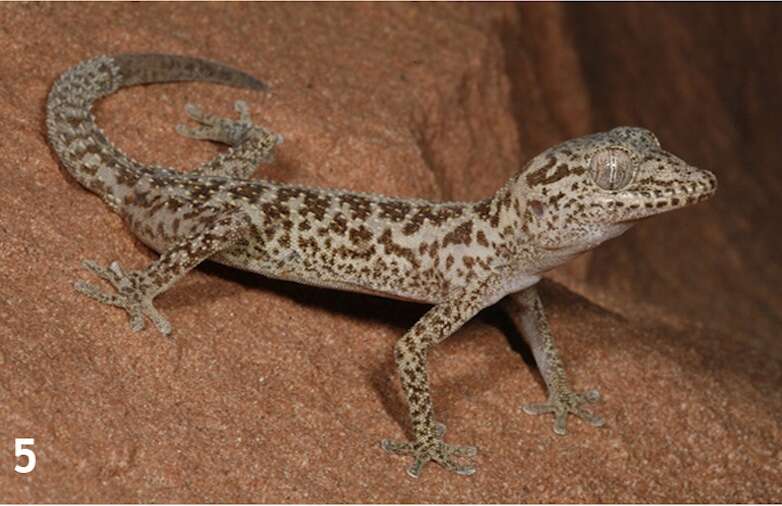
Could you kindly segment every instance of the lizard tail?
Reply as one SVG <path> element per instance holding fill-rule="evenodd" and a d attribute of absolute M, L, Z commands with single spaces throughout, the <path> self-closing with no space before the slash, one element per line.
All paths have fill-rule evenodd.
<path fill-rule="evenodd" d="M 113 208 L 117 208 L 117 201 L 123 197 L 122 190 L 130 187 L 150 169 L 133 160 L 111 144 L 97 125 L 91 110 L 94 102 L 124 87 L 147 83 L 185 81 L 207 81 L 236 87 L 263 90 L 268 89 L 264 83 L 247 74 L 224 65 L 192 57 L 158 54 L 123 54 L 115 56 L 100 56 L 80 63 L 63 73 L 54 84 L 48 96 L 46 124 L 49 142 L 70 174 L 82 185 L 101 196 Z"/>
<path fill-rule="evenodd" d="M 267 90 L 266 84 L 245 73 L 218 63 L 192 57 L 162 54 L 121 54 L 112 58 L 118 67 L 122 78 L 122 86 L 130 86 L 140 84 L 181 81 L 206 81 L 238 87 L 260 90 Z"/>

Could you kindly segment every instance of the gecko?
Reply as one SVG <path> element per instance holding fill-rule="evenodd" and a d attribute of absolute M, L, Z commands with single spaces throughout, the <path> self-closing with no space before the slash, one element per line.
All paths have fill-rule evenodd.
<path fill-rule="evenodd" d="M 566 434 L 568 416 L 575 416 L 596 427 L 605 424 L 587 405 L 600 399 L 598 390 L 575 391 L 570 385 L 558 350 L 553 340 L 536 284 L 545 272 L 621 234 L 643 218 L 701 202 L 716 193 L 717 179 L 711 172 L 692 166 L 664 149 L 651 131 L 637 127 L 623 127 L 568 140 L 533 157 L 493 195 L 475 202 L 437 202 L 282 183 L 251 177 L 259 164 L 271 162 L 283 136 L 252 122 L 246 102 L 236 101 L 238 120 L 212 115 L 189 103 L 185 111 L 196 126 L 177 125 L 177 132 L 186 137 L 225 144 L 227 149 L 189 173 L 137 162 L 109 142 L 91 114 L 94 102 L 122 88 L 142 84 L 182 81 L 203 81 L 260 91 L 268 90 L 266 83 L 234 68 L 199 58 L 159 54 L 124 54 L 87 59 L 66 71 L 54 83 L 47 98 L 46 123 L 49 141 L 66 172 L 123 218 L 131 232 L 161 256 L 142 270 L 125 270 L 116 260 L 105 266 L 91 260 L 82 261 L 85 268 L 114 288 L 107 292 L 86 281 L 75 281 L 75 290 L 102 303 L 126 310 L 132 331 L 141 331 L 149 319 L 164 336 L 172 333 L 170 321 L 156 309 L 152 301 L 205 259 L 280 280 L 430 304 L 431 308 L 395 343 L 394 355 L 413 430 L 412 441 L 383 440 L 380 445 L 389 452 L 412 458 L 406 473 L 415 478 L 430 461 L 461 475 L 473 475 L 477 448 L 444 442 L 445 426 L 435 419 L 429 386 L 428 353 L 486 307 L 498 303 L 508 314 L 530 347 L 549 394 L 545 402 L 522 405 L 527 414 L 553 414 L 555 433 Z"/>

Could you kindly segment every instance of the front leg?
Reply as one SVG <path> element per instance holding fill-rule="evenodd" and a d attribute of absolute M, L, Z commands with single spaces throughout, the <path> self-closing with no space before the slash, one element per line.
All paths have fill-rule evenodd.
<path fill-rule="evenodd" d="M 594 426 L 603 426 L 604 420 L 583 408 L 584 404 L 599 400 L 598 390 L 590 390 L 582 394 L 574 393 L 570 388 L 562 362 L 550 332 L 541 301 L 536 289 L 532 286 L 505 298 L 501 306 L 507 311 L 519 331 L 530 345 L 537 364 L 548 390 L 548 402 L 540 404 L 527 404 L 521 408 L 528 414 L 553 413 L 555 417 L 554 432 L 561 435 L 566 434 L 566 419 L 569 414 L 576 415 Z"/>
<path fill-rule="evenodd" d="M 84 294 L 103 303 L 123 308 L 129 313 L 131 330 L 138 331 L 143 330 L 145 317 L 149 318 L 164 335 L 171 334 L 171 325 L 164 316 L 157 311 L 152 302 L 153 298 L 166 290 L 193 268 L 216 253 L 232 246 L 238 238 L 250 230 L 251 222 L 244 212 L 236 210 L 211 222 L 200 231 L 185 238 L 166 251 L 154 262 L 144 270 L 124 272 L 116 261 L 107 268 L 100 267 L 95 261 L 85 260 L 82 265 L 113 285 L 117 294 L 106 293 L 88 282 L 76 281 L 74 288 Z"/>
<path fill-rule="evenodd" d="M 427 364 L 427 353 L 432 346 L 444 340 L 458 329 L 491 301 L 491 296 L 497 289 L 497 279 L 492 278 L 473 290 L 461 290 L 448 300 L 433 307 L 396 343 L 395 356 L 404 392 L 406 396 L 414 432 L 414 441 L 401 443 L 384 440 L 381 444 L 384 449 L 394 453 L 414 456 L 414 462 L 408 469 L 408 475 L 418 477 L 423 466 L 430 461 L 436 462 L 448 470 L 464 475 L 472 475 L 475 471 L 474 466 L 458 464 L 453 457 L 472 457 L 478 452 L 475 448 L 451 445 L 444 442 L 442 438 L 445 429 L 443 425 L 435 422 L 429 386 Z"/>

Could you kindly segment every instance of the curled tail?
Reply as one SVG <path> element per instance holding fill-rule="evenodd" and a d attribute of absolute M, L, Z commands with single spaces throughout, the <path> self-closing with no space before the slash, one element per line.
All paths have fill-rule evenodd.
<path fill-rule="evenodd" d="M 245 73 L 217 63 L 191 57 L 159 54 L 123 54 L 115 56 L 101 56 L 82 62 L 63 73 L 54 84 L 48 96 L 46 121 L 49 142 L 70 174 L 85 187 L 103 197 L 112 207 L 119 196 L 115 194 L 118 187 L 132 185 L 148 168 L 132 160 L 110 143 L 95 122 L 91 109 L 94 102 L 122 88 L 139 84 L 185 81 L 207 81 L 236 87 L 263 90 L 268 89 L 264 83 Z"/>
<path fill-rule="evenodd" d="M 140 84 L 182 81 L 205 81 L 228 85 L 236 87 L 263 90 L 268 89 L 264 83 L 247 74 L 227 66 L 214 62 L 192 57 L 161 54 L 124 54 L 111 57 L 118 68 L 122 81 L 119 87 L 124 87 Z"/>

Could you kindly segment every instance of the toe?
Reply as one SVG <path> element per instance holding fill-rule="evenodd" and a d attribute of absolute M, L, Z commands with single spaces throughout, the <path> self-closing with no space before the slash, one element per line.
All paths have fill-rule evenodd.
<path fill-rule="evenodd" d="M 122 306 L 122 300 L 117 296 L 104 293 L 92 284 L 82 281 L 76 281 L 73 285 L 76 290 L 81 293 L 102 303 L 118 306 Z"/>
<path fill-rule="evenodd" d="M 251 118 L 248 105 L 245 101 L 241 100 L 237 100 L 234 104 L 235 110 L 239 113 L 240 117 L 239 121 L 242 123 L 251 123 Z"/>
<path fill-rule="evenodd" d="M 474 466 L 467 464 L 465 465 L 457 463 L 448 456 L 444 456 L 440 457 L 436 457 L 433 459 L 447 470 L 454 472 L 460 475 L 467 476 L 474 474 L 475 470 Z"/>
<path fill-rule="evenodd" d="M 461 446 L 449 445 L 449 453 L 455 456 L 462 457 L 473 457 L 477 455 L 477 447 L 471 446 Z"/>
<path fill-rule="evenodd" d="M 424 464 L 425 460 L 419 457 L 416 457 L 413 463 L 407 470 L 407 474 L 413 478 L 417 478 L 419 477 Z"/>
<path fill-rule="evenodd" d="M 566 435 L 567 433 L 566 422 L 567 412 L 556 413 L 554 427 L 553 429 L 556 434 L 561 435 Z"/>
<path fill-rule="evenodd" d="M 408 455 L 413 453 L 412 444 L 408 443 L 401 443 L 395 442 L 387 439 L 381 440 L 381 447 L 385 450 L 391 453 L 402 455 Z"/>
<path fill-rule="evenodd" d="M 191 138 L 196 138 L 196 134 L 193 128 L 183 124 L 176 124 L 175 130 L 178 134 L 184 137 Z"/>
<path fill-rule="evenodd" d="M 552 405 L 548 403 L 544 403 L 542 404 L 526 404 L 522 406 L 522 410 L 527 414 L 532 415 L 537 415 L 554 412 L 554 409 Z"/>
<path fill-rule="evenodd" d="M 132 308 L 125 308 L 128 310 L 131 330 L 135 332 L 139 332 L 145 328 L 144 316 L 140 309 L 134 307 Z"/>
<path fill-rule="evenodd" d="M 168 320 L 158 311 L 156 309 L 150 301 L 143 305 L 143 312 L 155 325 L 162 334 L 167 335 L 171 334 L 172 328 Z M 143 326 L 143 316 L 142 318 L 142 328 Z"/>
<path fill-rule="evenodd" d="M 580 418 L 584 420 L 588 423 L 596 427 L 604 426 L 604 420 L 601 416 L 596 415 L 585 409 L 579 409 L 576 413 Z"/>
<path fill-rule="evenodd" d="M 118 276 L 110 269 L 112 268 L 107 269 L 101 266 L 97 262 L 90 260 L 82 260 L 82 266 L 86 269 L 90 271 L 100 278 L 114 284 L 118 281 Z"/>
<path fill-rule="evenodd" d="M 179 124 L 176 128 L 177 133 L 185 137 L 196 140 L 212 140 L 214 131 L 213 127 L 207 126 L 190 127 L 185 125 Z"/>
<path fill-rule="evenodd" d="M 601 399 L 601 395 L 597 389 L 592 389 L 587 391 L 582 395 L 583 399 L 587 402 L 592 403 L 599 401 Z"/>
<path fill-rule="evenodd" d="M 474 466 L 470 465 L 457 465 L 454 470 L 457 474 L 464 476 L 469 476 L 474 474 L 476 470 Z"/>
<path fill-rule="evenodd" d="M 185 111 L 188 116 L 195 121 L 201 123 L 207 123 L 207 116 L 200 107 L 192 103 L 187 103 L 185 107 Z"/>

